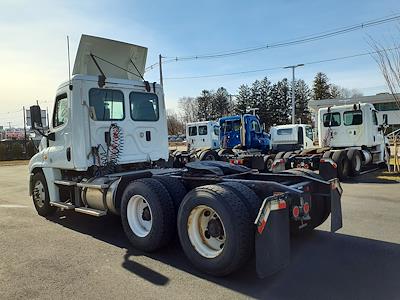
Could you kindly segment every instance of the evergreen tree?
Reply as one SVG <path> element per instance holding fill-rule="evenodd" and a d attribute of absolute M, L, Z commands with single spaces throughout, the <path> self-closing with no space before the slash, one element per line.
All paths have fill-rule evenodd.
<path fill-rule="evenodd" d="M 244 84 L 240 86 L 238 91 L 238 95 L 236 99 L 235 112 L 237 114 L 245 114 L 247 109 L 247 108 L 251 107 L 251 90 L 248 85 Z"/>
<path fill-rule="evenodd" d="M 224 87 L 220 87 L 213 96 L 212 113 L 212 119 L 216 119 L 226 115 L 230 113 L 229 111 L 230 105 L 230 96 L 226 89 Z"/>
<path fill-rule="evenodd" d="M 212 91 L 206 90 L 201 91 L 201 95 L 196 98 L 196 100 L 198 104 L 198 108 L 197 117 L 198 121 L 203 120 L 212 120 L 213 115 L 214 116 L 212 104 L 213 102 L 213 95 Z"/>
<path fill-rule="evenodd" d="M 295 84 L 295 98 L 296 102 L 295 109 L 295 118 L 297 123 L 300 119 L 300 123 L 305 124 L 309 124 L 311 121 L 311 115 L 308 106 L 308 102 L 311 98 L 311 92 L 308 86 L 305 82 L 304 80 L 297 80 Z"/>
<path fill-rule="evenodd" d="M 271 88 L 272 90 L 271 83 L 266 76 L 264 79 L 259 82 L 258 89 L 259 96 L 257 100 L 259 100 L 258 101 L 255 106 L 259 109 L 258 114 L 260 118 L 261 123 L 269 124 L 268 119 L 271 118 L 272 113 L 273 115 L 273 110 L 271 108 Z"/>
<path fill-rule="evenodd" d="M 316 74 L 316 75 L 313 82 L 313 97 L 315 100 L 326 99 L 331 98 L 329 80 L 326 74 L 320 72 Z"/>
<path fill-rule="evenodd" d="M 270 127 L 276 124 L 278 125 L 283 124 L 287 124 L 289 120 L 290 110 L 290 93 L 289 95 L 290 90 L 288 82 L 286 78 L 282 79 L 284 80 L 279 81 L 272 86 L 271 90 L 271 94 L 270 111 L 272 112 L 269 118 L 267 118 L 266 127 Z"/>

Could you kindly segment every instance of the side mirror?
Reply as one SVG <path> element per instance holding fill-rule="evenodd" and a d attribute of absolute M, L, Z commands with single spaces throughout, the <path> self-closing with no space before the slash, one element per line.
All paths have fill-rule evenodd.
<path fill-rule="evenodd" d="M 32 129 L 41 128 L 43 127 L 41 115 L 41 109 L 39 105 L 35 105 L 30 107 L 30 111 L 31 127 Z"/>

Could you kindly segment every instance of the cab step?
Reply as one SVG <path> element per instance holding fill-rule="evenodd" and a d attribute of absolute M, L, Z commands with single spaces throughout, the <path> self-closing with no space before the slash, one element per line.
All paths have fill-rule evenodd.
<path fill-rule="evenodd" d="M 108 213 L 105 211 L 100 210 L 84 207 L 79 207 L 75 208 L 75 211 L 81 213 L 87 214 L 92 216 L 99 217 L 106 215 Z"/>
<path fill-rule="evenodd" d="M 75 206 L 73 204 L 64 202 L 54 202 L 50 201 L 50 205 L 53 206 L 55 206 L 62 209 L 66 210 L 70 210 L 75 209 Z"/>

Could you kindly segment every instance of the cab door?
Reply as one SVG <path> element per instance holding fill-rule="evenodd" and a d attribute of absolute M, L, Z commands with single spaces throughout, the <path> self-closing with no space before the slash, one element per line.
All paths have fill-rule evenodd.
<path fill-rule="evenodd" d="M 67 86 L 65 88 L 58 91 L 55 101 L 54 109 L 48 137 L 47 162 L 52 167 L 63 169 L 73 169 L 74 165 L 73 166 L 71 143 L 71 123 L 70 121 L 71 105 Z"/>

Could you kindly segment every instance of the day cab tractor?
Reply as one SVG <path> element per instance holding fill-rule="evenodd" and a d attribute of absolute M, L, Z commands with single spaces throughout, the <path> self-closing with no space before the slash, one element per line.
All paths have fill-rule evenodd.
<path fill-rule="evenodd" d="M 261 125 L 258 116 L 249 114 L 240 115 L 223 117 L 219 119 L 220 129 L 220 138 L 221 148 L 218 152 L 218 155 L 221 160 L 236 164 L 242 165 L 262 171 L 265 169 L 271 171 L 274 156 L 270 152 L 270 138 Z"/>
<path fill-rule="evenodd" d="M 214 121 L 201 121 L 197 122 L 186 123 L 186 127 L 187 149 L 183 150 L 176 150 L 171 153 L 171 157 L 174 167 L 183 167 L 187 162 L 199 160 L 218 160 L 219 158 L 217 152 L 220 146 L 219 133 L 219 123 Z"/>
<path fill-rule="evenodd" d="M 79 45 L 71 79 L 61 84 L 57 89 L 49 131 L 44 131 L 41 124 L 40 106 L 31 106 L 32 128 L 44 135 L 39 150 L 29 162 L 29 191 L 38 214 L 47 217 L 60 210 L 100 217 L 109 214 L 120 215 L 124 232 L 134 248 L 146 252 L 157 251 L 175 240 L 177 234 L 183 251 L 193 265 L 203 272 L 216 276 L 228 275 L 242 266 L 255 254 L 257 273 L 261 278 L 276 272 L 288 265 L 290 258 L 290 233 L 306 233 L 321 224 L 331 215 L 331 232 L 342 227 L 341 202 L 341 188 L 338 179 L 327 176 L 311 174 L 301 170 L 290 170 L 275 174 L 262 174 L 255 170 L 219 161 L 193 161 L 180 168 L 168 168 L 166 162 L 169 156 L 166 111 L 162 86 L 142 80 L 145 66 L 147 49 L 136 45 L 83 35 Z"/>
<path fill-rule="evenodd" d="M 284 170 L 282 169 L 302 168 L 321 171 L 322 167 L 327 166 L 324 162 L 330 159 L 335 163 L 334 166 L 337 171 L 337 177 L 343 180 L 350 176 L 355 176 L 359 175 L 363 168 L 368 168 L 382 164 L 387 163 L 388 157 L 388 145 L 383 132 L 383 126 L 386 124 L 379 124 L 376 110 L 372 104 L 366 103 L 358 103 L 360 104 L 335 106 L 319 109 L 317 118 L 320 147 L 306 147 L 300 152 L 290 149 L 277 155 L 275 159 L 273 169 L 277 172 Z"/>

